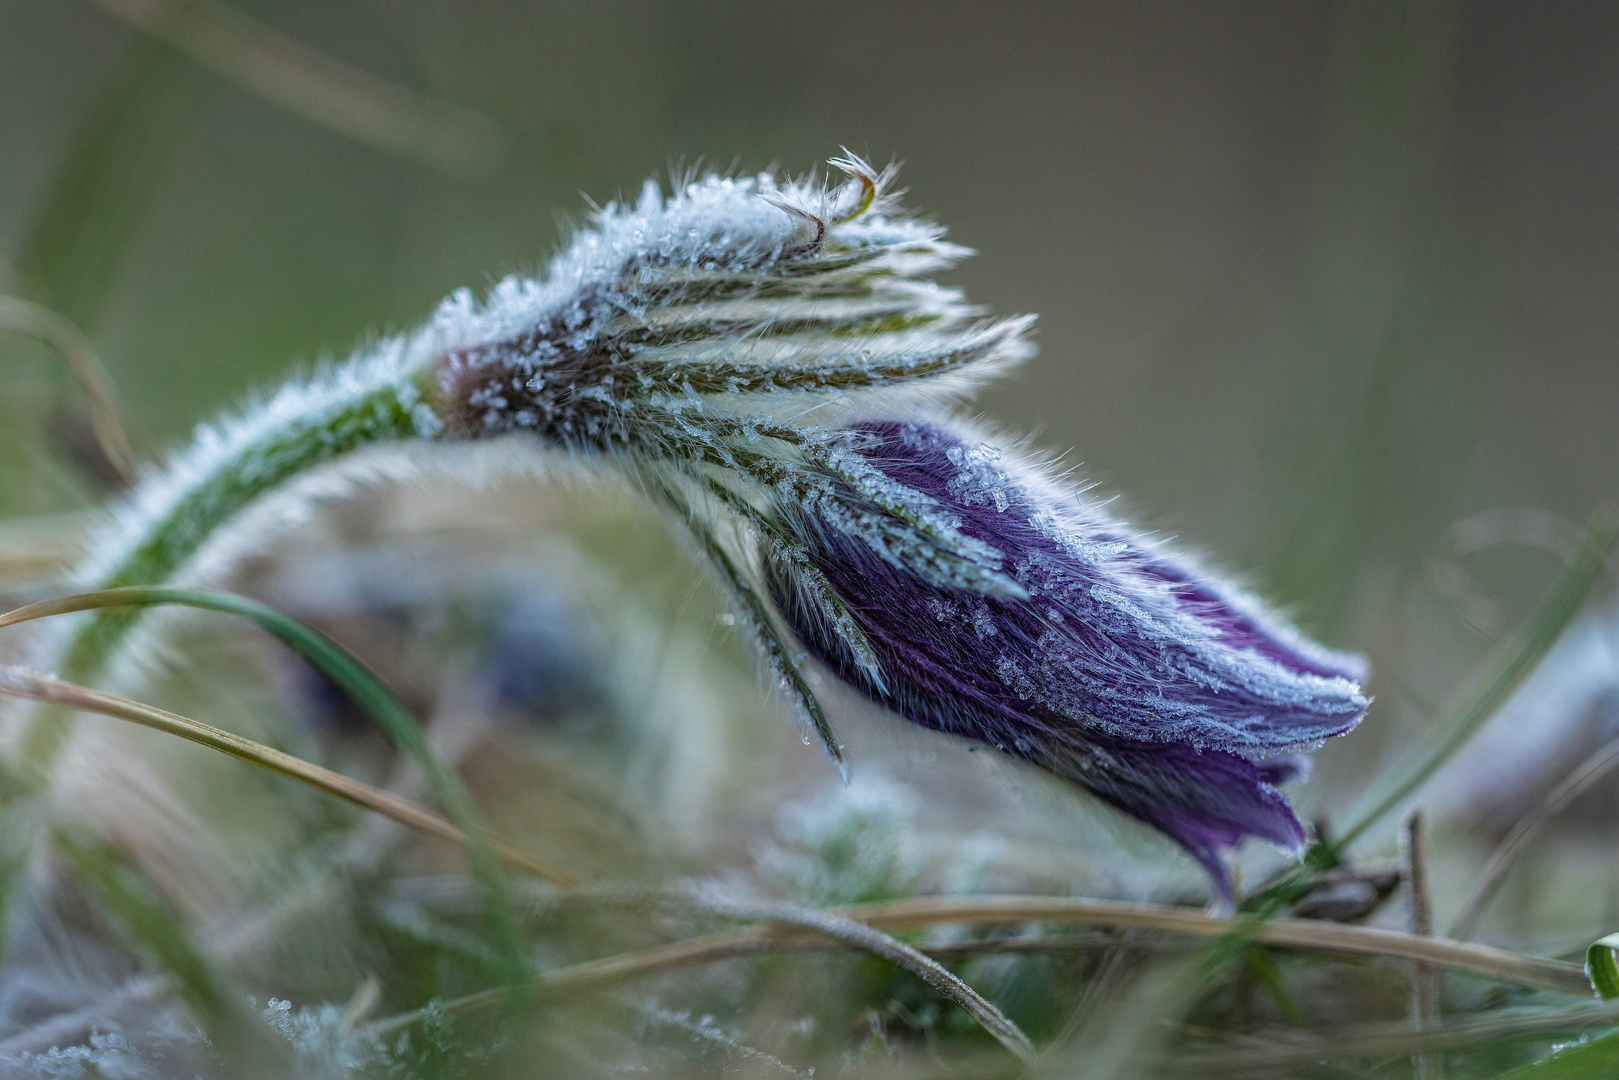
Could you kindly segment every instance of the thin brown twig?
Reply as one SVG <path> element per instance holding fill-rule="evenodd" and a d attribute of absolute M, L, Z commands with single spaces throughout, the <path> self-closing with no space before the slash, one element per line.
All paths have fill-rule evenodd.
<path fill-rule="evenodd" d="M 121 986 L 83 1008 L 53 1016 L 0 1040 L 0 1057 L 62 1044 L 65 1039 L 89 1034 L 117 1008 L 131 1002 L 153 1000 L 172 991 L 176 984 L 172 975 L 145 975 L 129 978 Z M 261 907 L 231 925 L 219 928 L 206 935 L 205 946 L 220 961 L 231 961 L 250 949 L 261 947 L 267 936 L 297 913 L 305 911 L 337 880 L 329 871 L 306 867 L 300 880 L 292 880 L 268 907 Z M 364 851 L 367 866 L 375 867 L 388 856 L 394 834 L 379 834 L 362 829 L 351 837 L 347 846 L 352 851 Z M 556 894 L 554 885 L 519 879 L 507 885 L 524 885 L 533 896 Z M 479 890 L 464 875 L 442 878 L 466 886 L 468 896 L 480 896 Z M 353 867 L 352 854 L 338 854 L 338 865 Z M 1077 940 L 1067 947 L 1082 948 Z M 575 886 L 573 893 L 585 891 Z"/>
<path fill-rule="evenodd" d="M 122 419 L 111 379 L 89 339 L 71 320 L 42 305 L 14 296 L 0 295 L 0 328 L 30 336 L 46 343 L 58 354 L 71 376 L 90 402 L 92 427 L 103 454 L 118 478 L 127 483 L 134 479 L 137 460 Z"/>
<path fill-rule="evenodd" d="M 334 131 L 385 152 L 460 176 L 483 173 L 499 157 L 499 130 L 485 115 L 431 99 L 328 56 L 216 0 L 95 0 L 101 6 L 138 27 L 173 44 L 197 61 L 266 99 Z"/>
<path fill-rule="evenodd" d="M 1473 891 L 1452 923 L 1448 936 L 1463 941 L 1473 936 L 1486 910 L 1504 883 L 1509 872 L 1531 838 L 1552 818 L 1619 764 L 1619 738 L 1601 747 L 1578 765 L 1531 810 L 1520 818 L 1512 830 L 1497 846 L 1490 856 Z"/>
<path fill-rule="evenodd" d="M 1215 938 L 1241 930 L 1254 943 L 1333 952 L 1428 961 L 1438 966 L 1535 987 L 1588 997 L 1592 990 L 1580 964 L 1523 955 L 1496 948 L 1438 938 L 1422 938 L 1393 930 L 1295 918 L 1273 918 L 1256 927 L 1245 917 L 1210 916 L 1200 909 L 1069 897 L 1009 896 L 951 897 L 940 896 L 882 902 L 841 909 L 840 913 L 889 930 L 935 924 L 958 923 L 986 926 L 1047 922 L 1167 931 Z"/>
<path fill-rule="evenodd" d="M 10 667 L 0 666 L 0 693 L 109 716 L 183 738 L 301 782 L 360 807 L 376 812 L 420 833 L 435 836 L 466 848 L 472 841 L 461 829 L 416 803 L 219 728 L 117 696 Z M 578 876 L 492 838 L 485 840 L 497 858 L 513 869 L 560 884 L 575 884 Z"/>
<path fill-rule="evenodd" d="M 1402 867 L 1402 886 L 1407 904 L 1409 932 L 1416 937 L 1433 937 L 1433 919 L 1428 846 L 1424 815 L 1420 809 L 1414 809 L 1408 815 L 1400 832 L 1400 852 Z M 1418 960 L 1411 963 L 1411 993 L 1409 1005 L 1409 1019 L 1419 1029 L 1436 1021 L 1439 1015 L 1437 972 L 1427 961 Z M 1414 1080 L 1438 1080 L 1443 1074 L 1443 1058 L 1431 1055 L 1417 1055 L 1411 1060 Z"/>
<path fill-rule="evenodd" d="M 1583 969 L 1576 964 L 1520 955 L 1490 947 L 1378 929 L 1287 918 L 1274 919 L 1254 928 L 1238 918 L 1214 917 L 1200 910 L 1079 898 L 1023 896 L 925 897 L 852 906 L 828 913 L 886 931 L 954 922 L 989 927 L 1044 922 L 1168 931 L 1212 938 L 1241 930 L 1257 943 L 1416 960 L 1527 985 L 1582 995 L 1590 991 Z M 0 667 L 0 692 L 107 715 L 178 736 L 301 781 L 419 831 L 464 845 L 470 841 L 459 829 L 419 805 L 225 731 L 133 701 L 12 668 Z M 541 975 L 536 989 L 547 994 L 606 985 L 671 969 L 761 951 L 805 931 L 764 925 L 729 934 L 713 935 L 595 961 Z M 567 881 L 571 876 L 502 843 L 490 842 L 495 853 L 509 865 L 541 877 Z M 500 1000 L 505 990 L 495 989 L 450 1003 L 457 1010 Z M 411 1013 L 372 1026 L 393 1031 L 414 1021 Z"/>
<path fill-rule="evenodd" d="M 940 955 L 963 957 L 986 952 L 1085 947 L 1071 939 L 1059 942 L 1031 938 L 1005 948 L 1006 942 L 975 942 L 925 953 L 864 923 L 830 911 L 785 902 L 739 895 L 717 883 L 693 883 L 667 888 L 609 886 L 548 893 L 541 899 L 544 904 L 570 901 L 595 907 L 620 906 L 636 909 L 671 907 L 677 910 L 808 931 L 815 936 L 801 942 L 759 941 L 756 948 L 769 951 L 823 950 L 839 945 L 883 959 L 912 973 L 961 1008 L 1016 1057 L 1031 1062 L 1037 1054 L 1027 1036 L 996 1007 L 937 961 Z M 461 900 L 461 880 L 435 882 L 456 886 L 451 893 L 440 893 L 439 899 Z"/>

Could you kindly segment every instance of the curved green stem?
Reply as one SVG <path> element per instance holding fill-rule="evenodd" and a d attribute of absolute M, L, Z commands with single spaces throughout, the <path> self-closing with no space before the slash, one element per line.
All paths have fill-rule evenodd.
<path fill-rule="evenodd" d="M 237 432 L 213 433 L 200 437 L 174 475 L 185 477 L 171 492 L 139 492 L 127 513 L 126 537 L 110 536 L 111 543 L 125 542 L 121 556 L 83 584 L 92 589 L 167 583 L 236 515 L 257 498 L 309 470 L 369 444 L 425 437 L 435 426 L 415 377 L 380 365 L 346 369 L 321 385 L 291 389 L 264 407 L 263 414 L 274 421 L 256 432 L 247 420 Z M 141 612 L 126 610 L 101 613 L 78 629 L 51 660 L 66 679 L 92 684 L 128 635 Z M 36 717 L 21 737 L 19 760 L 26 773 L 47 775 L 72 726 Z"/>

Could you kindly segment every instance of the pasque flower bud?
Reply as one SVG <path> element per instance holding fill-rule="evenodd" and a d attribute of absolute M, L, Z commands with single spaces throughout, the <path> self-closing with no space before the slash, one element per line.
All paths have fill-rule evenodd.
<path fill-rule="evenodd" d="M 382 341 L 307 383 L 292 383 L 239 417 L 202 429 L 191 447 L 145 477 L 106 528 L 76 578 L 86 588 L 158 583 L 198 573 L 261 540 L 265 521 L 295 519 L 303 502 L 343 487 L 300 482 L 317 469 L 376 475 L 388 459 L 357 450 L 502 438 L 627 483 L 672 512 L 716 571 L 776 675 L 841 766 L 842 747 L 790 644 L 794 634 L 841 678 L 921 724 L 992 744 L 1071 780 L 1177 840 L 1223 882 L 1222 853 L 1250 835 L 1292 847 L 1303 833 L 1276 785 L 1298 768 L 1290 754 L 1350 728 L 1362 712 L 1357 662 L 1315 647 L 1266 615 L 1254 600 L 1152 542 L 949 417 L 963 393 L 1031 354 L 1030 318 L 992 319 L 931 277 L 968 255 L 935 224 L 903 212 L 890 188 L 894 175 L 847 155 L 831 162 L 850 179 L 839 187 L 760 176 L 684 178 L 668 196 L 650 180 L 635 204 L 608 204 L 538 276 L 511 275 L 481 303 L 460 290 L 418 331 Z M 107 614 L 42 649 L 43 665 L 89 680 L 112 664 L 136 620 Z M 25 756 L 48 764 L 61 741 L 57 726 L 36 722 Z"/>
<path fill-rule="evenodd" d="M 1296 752 L 1352 728 L 1367 704 L 1358 691 L 1359 661 L 1314 646 L 1266 614 L 1257 602 L 970 432 L 941 408 L 984 377 L 1029 354 L 1028 319 L 986 321 L 956 293 L 926 279 L 966 254 L 932 225 L 901 214 L 885 190 L 891 177 L 849 157 L 833 163 L 852 177 L 841 191 L 759 177 L 691 182 L 667 199 L 652 185 L 634 207 L 609 206 L 540 279 L 507 280 L 480 310 L 455 300 L 439 317 L 466 344 L 447 347 L 439 368 L 440 411 L 453 438 L 530 431 L 546 444 L 613 464 L 685 522 L 732 592 L 783 685 L 801 701 L 830 753 L 841 763 L 841 747 L 777 620 L 841 678 L 918 723 L 993 745 L 1064 777 L 1176 840 L 1225 886 L 1224 853 L 1251 835 L 1294 849 L 1305 834 L 1277 785 L 1302 768 Z M 762 557 L 766 589 L 748 567 Z"/>

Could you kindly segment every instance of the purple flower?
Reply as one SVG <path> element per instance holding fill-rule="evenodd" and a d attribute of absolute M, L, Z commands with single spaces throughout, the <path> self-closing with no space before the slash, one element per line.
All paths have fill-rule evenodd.
<path fill-rule="evenodd" d="M 1313 644 L 1267 614 L 1256 600 L 1135 531 L 1007 452 L 950 423 L 866 422 L 845 432 L 841 469 L 827 475 L 820 500 L 779 499 L 775 516 L 792 540 L 767 561 L 772 596 L 793 632 L 829 670 L 870 697 L 925 727 L 983 742 L 1075 782 L 1125 813 L 1163 831 L 1209 870 L 1222 894 L 1230 891 L 1222 856 L 1250 835 L 1296 851 L 1305 833 L 1278 785 L 1299 776 L 1307 762 L 1297 753 L 1354 727 L 1368 704 L 1358 691 L 1364 663 Z M 904 505 L 936 534 L 954 534 L 1003 586 L 978 592 L 918 571 L 919 564 L 846 524 L 878 516 L 873 491 L 890 507 Z"/>

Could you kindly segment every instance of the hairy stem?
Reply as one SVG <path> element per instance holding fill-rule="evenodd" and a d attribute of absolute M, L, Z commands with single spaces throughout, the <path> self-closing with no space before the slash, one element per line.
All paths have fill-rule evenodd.
<path fill-rule="evenodd" d="M 262 429 L 204 436 L 190 452 L 190 460 L 174 474 L 182 478 L 172 489 L 151 495 L 146 505 L 137 501 L 107 546 L 121 549 L 110 565 L 98 569 L 84 585 L 98 589 L 167 583 L 234 516 L 259 497 L 304 472 L 369 444 L 424 436 L 422 395 L 414 380 L 392 371 L 379 378 L 353 374 L 295 394 L 286 392 L 263 411 L 273 420 Z M 138 610 L 103 612 L 79 628 L 49 661 L 71 682 L 92 682 L 107 666 L 141 614 Z M 19 757 L 25 773 L 46 776 L 72 727 L 56 718 L 36 716 L 22 735 Z"/>

